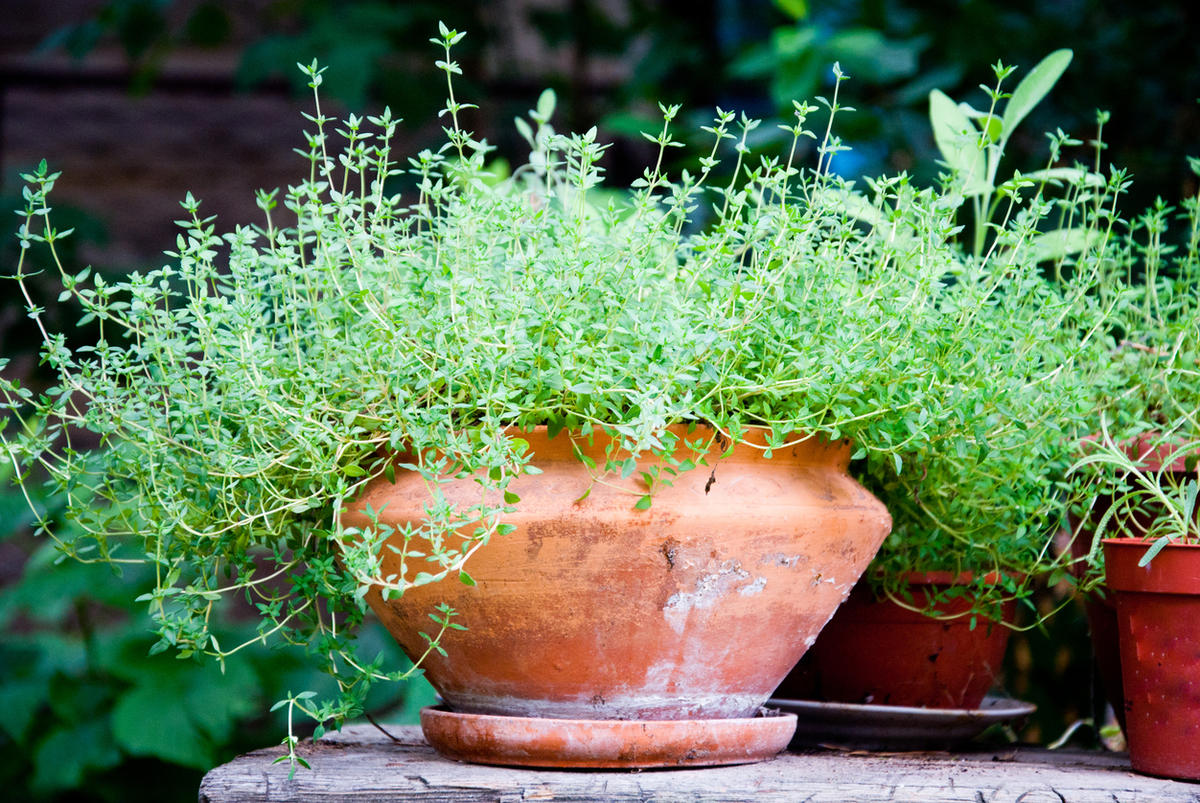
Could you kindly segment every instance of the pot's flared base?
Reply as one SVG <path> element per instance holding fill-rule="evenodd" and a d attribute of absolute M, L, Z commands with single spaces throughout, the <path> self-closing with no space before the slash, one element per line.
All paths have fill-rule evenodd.
<path fill-rule="evenodd" d="M 421 712 L 421 726 L 426 739 L 444 757 L 476 763 L 524 767 L 610 769 L 693 767 L 751 763 L 771 758 L 786 748 L 796 728 L 797 717 L 793 714 L 767 710 L 763 716 L 734 719 L 655 720 L 574 720 L 457 713 L 438 707 L 425 707 Z"/>

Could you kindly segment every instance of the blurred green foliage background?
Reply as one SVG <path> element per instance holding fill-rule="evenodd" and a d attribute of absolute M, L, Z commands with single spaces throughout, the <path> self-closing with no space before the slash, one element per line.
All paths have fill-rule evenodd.
<path fill-rule="evenodd" d="M 510 160 L 521 158 L 511 118 L 527 109 L 545 85 L 558 90 L 563 127 L 581 130 L 596 122 L 615 145 L 606 163 L 612 181 L 628 181 L 640 172 L 646 145 L 637 132 L 659 128 L 657 102 L 685 104 L 685 130 L 706 123 L 715 105 L 763 116 L 790 114 L 791 102 L 830 91 L 834 60 L 851 76 L 844 98 L 858 110 L 842 118 L 841 137 L 855 149 L 834 163 L 846 175 L 907 171 L 930 183 L 939 171 L 926 115 L 929 89 L 977 102 L 996 59 L 1027 69 L 1056 47 L 1074 49 L 1072 68 L 1009 146 L 1008 168 L 1043 167 L 1046 140 L 1039 133 L 1060 128 L 1084 140 L 1093 135 L 1096 109 L 1114 113 L 1105 131 L 1109 160 L 1130 170 L 1136 182 L 1125 209 L 1131 214 L 1159 195 L 1173 201 L 1195 192 L 1184 156 L 1200 152 L 1200 61 L 1194 48 L 1200 10 L 1184 1 L 1134 5 L 1106 0 L 1013 1 L 963 0 L 861 0 L 828 4 L 803 0 L 614 0 L 385 2 L 381 0 L 266 0 L 245 4 L 181 0 L 106 0 L 68 4 L 24 54 L 12 48 L 0 68 L 0 91 L 21 85 L 44 54 L 68 54 L 73 64 L 85 65 L 98 53 L 118 51 L 121 65 L 114 78 L 132 99 L 172 89 L 171 66 L 182 52 L 236 51 L 236 70 L 211 88 L 213 105 L 239 93 L 296 92 L 295 109 L 307 108 L 307 89 L 293 64 L 316 59 L 329 67 L 324 91 L 345 108 L 362 112 L 388 104 L 408 118 L 414 143 L 426 138 L 444 92 L 427 42 L 439 19 L 470 34 L 459 51 L 466 74 L 460 94 L 481 105 L 475 125 Z M 147 585 L 140 571 L 56 562 L 51 546 L 32 537 L 20 492 L 0 475 L 0 785 L 13 800 L 192 800 L 203 771 L 245 750 L 279 742 L 283 724 L 266 710 L 286 693 L 325 688 L 296 651 L 263 647 L 226 667 L 146 653 L 153 640 L 136 597 Z M 1085 624 L 1070 606 L 1041 631 L 1016 636 L 1010 653 L 1008 690 L 1042 708 L 1022 736 L 1032 741 L 1052 741 L 1075 719 L 1092 716 L 1095 698 Z M 20 303 L 7 287 L 0 299 L 0 344 L 28 382 L 38 383 L 34 337 L 23 327 Z M 389 721 L 410 721 L 432 694 L 426 685 L 376 691 L 368 710 Z M 58 223 L 77 226 L 74 246 L 102 243 L 114 233 L 94 214 L 67 208 Z M 396 664 L 405 661 L 386 635 L 373 628 L 363 636 Z M 254 627 L 253 614 L 231 609 L 224 618 L 231 637 Z M 6 164 L 4 196 L 15 209 L 18 180 Z M 0 258 L 13 265 L 14 238 L 6 238 Z M 72 310 L 51 308 L 48 315 L 69 322 Z M 1062 589 L 1045 591 L 1043 604 L 1055 605 Z M 162 220 L 178 216 L 166 206 Z"/>

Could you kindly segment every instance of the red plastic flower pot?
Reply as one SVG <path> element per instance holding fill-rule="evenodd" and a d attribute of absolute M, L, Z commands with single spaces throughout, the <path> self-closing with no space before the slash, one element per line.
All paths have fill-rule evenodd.
<path fill-rule="evenodd" d="M 950 599 L 935 606 L 942 618 L 932 618 L 888 599 L 876 599 L 867 584 L 861 582 L 818 636 L 817 641 L 776 692 L 777 697 L 822 700 L 832 702 L 975 710 L 993 685 L 1002 666 L 1010 628 L 980 620 L 971 628 L 968 598 Z M 954 585 L 960 579 L 948 572 L 915 573 L 909 577 L 913 608 L 924 608 L 938 589 Z M 1010 603 L 1004 614 L 1010 621 L 1016 611 Z"/>
<path fill-rule="evenodd" d="M 1103 541 L 1107 586 L 1114 594 L 1117 612 L 1127 732 L 1132 767 L 1141 773 L 1200 781 L 1200 544 L 1170 544 L 1143 567 L 1137 565 L 1150 544 L 1137 539 L 1107 539 Z"/>

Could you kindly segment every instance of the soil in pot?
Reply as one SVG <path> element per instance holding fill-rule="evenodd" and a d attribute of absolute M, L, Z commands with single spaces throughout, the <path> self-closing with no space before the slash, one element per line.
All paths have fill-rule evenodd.
<path fill-rule="evenodd" d="M 848 475 L 849 444 L 802 439 L 764 459 L 761 449 L 739 443 L 725 457 L 723 445 L 714 443 L 703 466 L 683 473 L 657 492 L 649 510 L 633 506 L 644 491 L 637 474 L 595 484 L 564 433 L 552 438 L 541 428 L 524 434 L 542 474 L 515 479 L 509 488 L 522 497 L 517 512 L 504 518 L 516 531 L 490 540 L 467 564 L 476 586 L 445 582 L 418 587 L 391 601 L 371 592 L 367 600 L 410 656 L 424 651 L 429 612 L 439 603 L 450 604 L 467 630 L 448 633 L 424 669 L 452 713 L 585 720 L 751 719 L 852 588 L 891 527 L 886 508 Z M 384 511 L 382 522 L 399 528 L 422 519 L 429 497 L 424 481 L 414 473 L 397 471 L 396 483 L 376 482 L 359 502 Z M 442 492 L 454 503 L 468 505 L 477 502 L 479 485 L 469 478 L 444 482 Z M 593 444 L 576 438 L 577 446 L 603 466 L 607 443 L 598 435 Z M 383 550 L 384 574 L 397 570 L 392 552 Z M 686 438 L 706 438 L 711 434 L 699 429 Z M 348 524 L 366 525 L 360 514 Z"/>
<path fill-rule="evenodd" d="M 1150 545 L 1137 539 L 1107 539 L 1103 542 L 1107 584 L 1115 600 L 1122 665 L 1126 730 L 1132 767 L 1141 773 L 1200 781 L 1200 544 L 1169 544 L 1144 567 L 1136 565 Z"/>
<path fill-rule="evenodd" d="M 845 703 L 974 710 L 978 708 L 1000 673 L 1009 635 L 1008 627 L 977 619 L 974 630 L 970 625 L 970 599 L 956 598 L 937 603 L 938 619 L 909 608 L 925 608 L 938 591 L 956 583 L 955 576 L 947 572 L 913 574 L 909 579 L 912 599 L 904 605 L 887 598 L 877 598 L 866 582 L 860 583 L 840 608 L 809 651 L 776 691 L 775 697 Z M 1015 605 L 1007 604 L 1004 616 L 1010 620 L 1015 613 Z"/>

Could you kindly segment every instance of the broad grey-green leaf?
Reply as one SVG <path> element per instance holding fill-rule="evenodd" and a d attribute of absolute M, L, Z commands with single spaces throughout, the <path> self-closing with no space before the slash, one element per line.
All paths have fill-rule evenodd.
<path fill-rule="evenodd" d="M 981 126 L 985 132 L 986 139 L 989 144 L 997 142 L 1000 138 L 1003 132 L 1003 126 L 1001 120 L 995 116 L 985 117 L 985 122 L 981 123 Z"/>
<path fill-rule="evenodd" d="M 1028 246 L 1036 261 L 1054 261 L 1071 254 L 1079 253 L 1104 235 L 1093 229 L 1075 227 L 1068 229 L 1057 229 L 1036 235 L 1029 241 Z"/>
<path fill-rule="evenodd" d="M 1003 131 L 1002 121 L 991 111 L 978 110 L 966 102 L 959 102 L 958 107 L 968 119 L 977 121 L 978 128 L 985 132 L 987 142 L 992 143 L 998 141 Z"/>
<path fill-rule="evenodd" d="M 839 188 L 822 188 L 816 194 L 816 199 L 828 202 L 840 208 L 840 210 L 851 217 L 875 227 L 885 224 L 886 220 L 881 211 L 872 204 L 866 197 L 853 191 Z"/>
<path fill-rule="evenodd" d="M 1012 93 L 1007 103 L 1003 117 L 1004 134 L 1009 137 L 1015 128 L 1050 91 L 1070 64 L 1074 53 L 1069 49 L 1060 49 L 1048 55 L 1022 79 Z"/>
<path fill-rule="evenodd" d="M 1075 167 L 1064 167 L 1060 168 L 1052 168 L 1022 173 L 1023 177 L 1036 181 L 1063 182 L 1069 184 L 1084 184 L 1090 187 L 1104 186 L 1106 182 L 1104 177 L 1096 173 Z"/>
<path fill-rule="evenodd" d="M 536 119 L 540 122 L 548 122 L 553 115 L 556 105 L 556 95 L 553 89 L 546 88 L 540 95 L 536 105 Z"/>
<path fill-rule="evenodd" d="M 514 124 L 522 138 L 532 146 L 534 143 L 532 129 L 526 121 L 520 117 L 514 117 Z"/>
<path fill-rule="evenodd" d="M 896 231 L 885 214 L 868 199 L 859 193 L 841 188 L 822 188 L 815 193 L 814 200 L 832 204 L 845 214 L 859 221 L 875 228 L 884 239 L 895 238 L 897 242 L 910 243 L 913 237 L 906 231 Z"/>
<path fill-rule="evenodd" d="M 930 92 L 930 120 L 936 142 L 946 164 L 956 172 L 963 187 L 963 193 L 968 196 L 977 195 L 986 191 L 985 157 L 978 144 L 978 130 L 958 105 L 944 93 L 936 89 Z"/>

